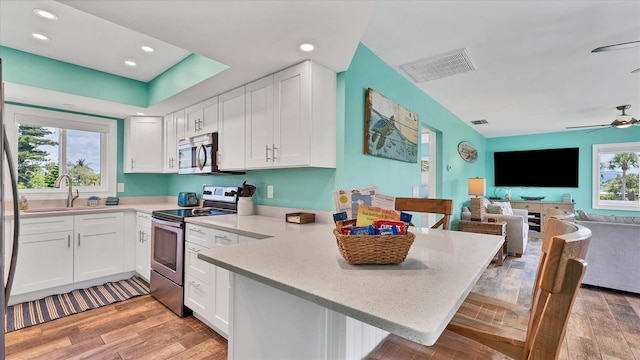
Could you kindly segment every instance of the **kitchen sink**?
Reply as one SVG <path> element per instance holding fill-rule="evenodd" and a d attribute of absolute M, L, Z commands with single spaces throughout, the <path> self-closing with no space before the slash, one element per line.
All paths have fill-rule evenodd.
<path fill-rule="evenodd" d="M 90 210 L 106 208 L 106 204 L 101 206 L 89 206 L 65 207 L 59 207 L 43 208 L 39 208 L 23 210 L 23 212 L 28 213 L 50 212 L 73 211 Z"/>

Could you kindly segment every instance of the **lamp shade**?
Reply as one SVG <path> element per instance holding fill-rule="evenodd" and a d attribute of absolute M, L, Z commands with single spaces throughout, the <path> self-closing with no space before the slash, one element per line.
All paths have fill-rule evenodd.
<path fill-rule="evenodd" d="M 480 196 L 484 196 L 486 191 L 485 180 L 484 178 L 469 178 L 468 181 L 468 194 L 471 195 Z"/>

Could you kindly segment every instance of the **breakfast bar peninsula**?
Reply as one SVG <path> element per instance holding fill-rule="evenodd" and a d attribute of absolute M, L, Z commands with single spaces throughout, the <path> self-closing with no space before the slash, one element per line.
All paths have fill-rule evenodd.
<path fill-rule="evenodd" d="M 255 237 L 269 238 L 200 252 L 198 258 L 231 271 L 229 350 L 229 359 L 336 359 L 365 357 L 389 332 L 425 345 L 433 345 L 503 243 L 505 238 L 501 236 L 419 228 L 410 228 L 417 236 L 405 261 L 398 265 L 350 265 L 341 257 L 332 232 L 333 224 L 289 224 L 280 219 L 261 216 L 245 216 L 226 215 L 193 220 L 199 224 Z"/>

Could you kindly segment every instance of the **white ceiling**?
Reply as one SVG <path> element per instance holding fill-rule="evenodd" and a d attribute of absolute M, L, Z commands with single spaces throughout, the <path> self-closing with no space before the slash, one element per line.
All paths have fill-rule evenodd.
<path fill-rule="evenodd" d="M 484 118 L 490 123 L 474 127 L 487 137 L 562 131 L 568 126 L 608 124 L 616 118 L 616 105 L 631 104 L 630 114 L 640 119 L 640 73 L 630 74 L 640 66 L 640 47 L 594 54 L 589 51 L 599 46 L 640 40 L 640 1 L 544 1 L 238 1 L 102 0 L 24 1 L 0 0 L 0 44 L 21 50 L 124 76 L 147 81 L 192 52 L 229 65 L 230 69 L 148 109 L 116 104 L 12 84 L 7 85 L 8 100 L 35 103 L 60 108 L 62 104 L 74 104 L 77 110 L 121 117 L 140 111 L 156 115 L 166 114 L 309 58 L 337 71 L 346 70 L 360 41 L 396 70 L 411 79 L 400 69 L 400 65 L 465 47 L 477 70 L 416 85 L 467 123 Z M 55 24 L 36 18 L 32 11 L 36 7 L 57 11 L 60 18 Z M 43 44 L 31 38 L 30 33 L 51 29 L 51 41 Z M 122 64 L 123 59 L 139 55 L 138 76 Z M 158 50 L 150 56 L 140 55 L 138 46 L 150 41 Z M 297 49 L 301 42 L 313 42 L 317 49 L 310 55 Z"/>

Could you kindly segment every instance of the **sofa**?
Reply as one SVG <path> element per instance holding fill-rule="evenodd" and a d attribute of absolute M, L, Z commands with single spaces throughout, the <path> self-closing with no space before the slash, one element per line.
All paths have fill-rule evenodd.
<path fill-rule="evenodd" d="M 521 209 L 512 209 L 508 202 L 491 202 L 487 199 L 483 199 L 484 219 L 493 218 L 499 221 L 507 221 L 506 235 L 507 249 L 508 253 L 520 256 L 524 253 L 527 245 L 529 228 L 528 221 L 528 211 Z M 461 220 L 471 220 L 471 213 L 468 207 L 463 207 L 461 214 Z"/>
<path fill-rule="evenodd" d="M 583 284 L 591 285 L 636 293 L 640 293 L 640 217 L 592 214 L 577 210 L 576 223 L 584 226 L 591 230 L 592 236 L 586 258 L 587 269 L 583 279 Z"/>

